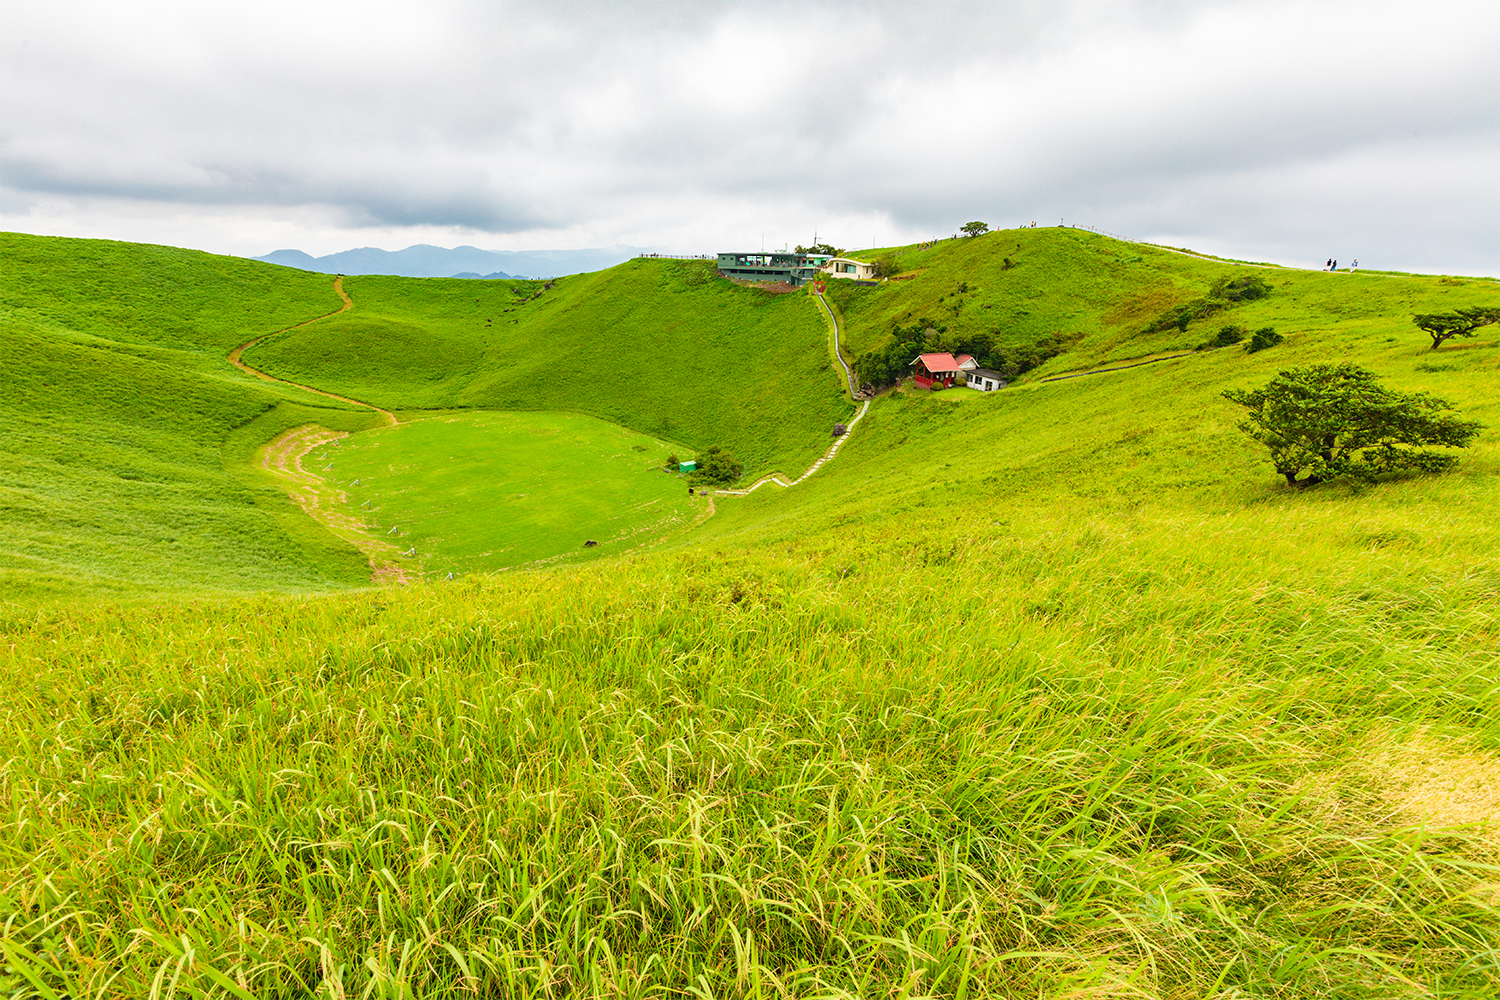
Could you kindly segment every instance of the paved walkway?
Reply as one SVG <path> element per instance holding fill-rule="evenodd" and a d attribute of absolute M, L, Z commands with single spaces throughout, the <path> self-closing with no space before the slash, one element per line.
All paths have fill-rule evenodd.
<path fill-rule="evenodd" d="M 869 410 L 871 400 L 865 400 L 856 414 L 849 422 L 843 435 L 836 438 L 822 456 L 818 459 L 797 479 L 788 481 L 778 472 L 763 477 L 744 489 L 723 489 L 715 491 L 716 495 L 733 496 L 745 496 L 769 482 L 788 488 L 799 484 L 808 478 L 834 457 L 852 434 L 855 427 Z M 855 395 L 856 389 L 852 371 L 842 357 L 839 336 L 839 325 L 836 317 L 820 293 L 813 293 L 831 324 L 831 343 L 834 356 L 844 371 L 851 395 Z"/>

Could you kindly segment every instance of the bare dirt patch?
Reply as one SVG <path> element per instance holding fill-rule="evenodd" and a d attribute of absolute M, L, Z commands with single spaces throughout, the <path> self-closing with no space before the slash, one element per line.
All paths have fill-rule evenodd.
<path fill-rule="evenodd" d="M 394 558 L 400 553 L 396 546 L 370 535 L 363 520 L 347 513 L 347 494 L 304 466 L 303 459 L 316 449 L 336 446 L 348 433 L 314 425 L 304 425 L 284 433 L 261 449 L 260 465 L 284 484 L 290 498 L 311 517 L 337 536 L 352 544 L 366 556 L 370 564 L 372 582 L 381 583 L 409 583 L 405 568 Z"/>

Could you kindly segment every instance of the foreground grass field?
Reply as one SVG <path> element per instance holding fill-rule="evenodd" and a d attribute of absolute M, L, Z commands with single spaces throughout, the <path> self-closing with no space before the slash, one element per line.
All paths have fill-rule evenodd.
<path fill-rule="evenodd" d="M 441 414 L 357 435 L 327 450 L 327 476 L 347 489 L 351 507 L 365 515 L 373 533 L 417 550 L 421 571 L 435 578 L 555 558 L 572 559 L 608 557 L 689 524 L 705 513 L 707 500 L 691 501 L 680 477 L 663 472 L 666 457 L 680 449 L 581 414 L 487 413 Z M 584 550 L 586 540 L 598 545 Z"/>
<path fill-rule="evenodd" d="M 1451 353 L 1407 337 L 1409 297 L 1490 294 L 1491 282 L 1394 276 L 1357 323 L 1284 318 L 1285 345 L 1258 354 L 1221 350 L 1120 372 L 978 395 L 909 393 L 879 399 L 835 460 L 798 487 L 727 500 L 695 531 L 618 558 L 398 588 L 313 595 L 0 603 L 0 983 L 14 996 L 1220 997 L 1494 997 L 1500 985 L 1500 457 L 1500 345 L 1483 337 Z M 1396 388 L 1433 390 L 1487 429 L 1447 476 L 1286 490 L 1220 391 L 1264 382 L 1279 366 L 1356 359 Z M 850 325 L 888 290 L 839 292 Z M 482 436 L 448 417 L 413 425 L 409 432 Z M 385 445 L 365 452 L 368 470 L 392 465 Z M 340 454 L 328 474 L 362 479 Z"/>

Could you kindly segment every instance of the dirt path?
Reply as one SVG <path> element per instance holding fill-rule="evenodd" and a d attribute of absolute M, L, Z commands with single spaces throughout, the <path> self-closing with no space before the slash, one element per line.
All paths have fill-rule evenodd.
<path fill-rule="evenodd" d="M 310 424 L 286 431 L 261 449 L 261 467 L 283 482 L 290 498 L 331 533 L 353 545 L 365 555 L 370 564 L 372 581 L 378 583 L 408 583 L 404 568 L 393 559 L 400 552 L 395 545 L 370 535 L 362 519 L 342 512 L 339 508 L 349 500 L 346 493 L 328 484 L 324 478 L 308 471 L 301 460 L 316 448 L 337 445 L 348 433 Z"/>
<path fill-rule="evenodd" d="M 356 547 L 370 562 L 372 583 L 408 583 L 406 571 L 393 558 L 400 553 L 396 546 L 369 534 L 362 519 L 341 512 L 338 505 L 347 504 L 347 493 L 328 484 L 324 478 L 305 469 L 301 460 L 315 448 L 335 445 L 349 433 L 309 424 L 284 432 L 259 451 L 261 467 L 282 482 L 290 499 L 333 534 Z M 226 358 L 233 365 L 261 379 L 290 386 L 327 398 L 367 408 L 382 415 L 391 427 L 399 422 L 393 413 L 368 403 L 272 376 L 244 362 L 241 357 L 245 350 L 271 337 L 318 322 L 349 310 L 354 306 L 344 289 L 341 275 L 332 285 L 342 301 L 341 307 L 333 312 L 251 340 L 233 349 Z"/>
<path fill-rule="evenodd" d="M 270 338 L 329 318 L 353 308 L 352 300 L 344 290 L 341 276 L 334 280 L 334 289 L 342 300 L 342 306 L 333 312 L 251 340 L 231 350 L 227 360 L 237 367 L 261 379 L 291 386 L 327 398 L 366 408 L 381 414 L 392 427 L 399 422 L 393 413 L 369 403 L 272 376 L 244 362 L 241 357 L 244 351 Z"/>

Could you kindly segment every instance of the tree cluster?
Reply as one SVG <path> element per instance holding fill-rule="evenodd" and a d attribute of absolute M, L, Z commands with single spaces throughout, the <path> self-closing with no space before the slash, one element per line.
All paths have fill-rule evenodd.
<path fill-rule="evenodd" d="M 972 221 L 965 224 L 960 228 L 966 237 L 976 237 L 984 234 L 988 232 L 990 227 L 985 223 L 981 221 Z"/>
<path fill-rule="evenodd" d="M 1419 314 L 1414 316 L 1414 323 L 1431 337 L 1433 350 L 1437 350 L 1444 341 L 1457 336 L 1474 337 L 1479 327 L 1500 322 L 1500 307 L 1472 307 L 1445 314 Z"/>
<path fill-rule="evenodd" d="M 1340 478 L 1369 480 L 1381 474 L 1409 471 L 1438 472 L 1449 468 L 1457 458 L 1450 454 L 1425 450 L 1426 446 L 1466 447 L 1482 425 L 1447 414 L 1452 404 L 1423 392 L 1403 393 L 1379 385 L 1374 374 L 1354 364 L 1315 364 L 1281 371 L 1269 384 L 1255 390 L 1226 390 L 1222 395 L 1250 411 L 1238 427 L 1269 448 L 1274 466 L 1290 486 L 1299 488 Z"/>
<path fill-rule="evenodd" d="M 843 257 L 845 252 L 842 248 L 835 249 L 832 245 L 824 243 L 815 243 L 806 247 L 799 245 L 794 248 L 794 252 L 798 254 L 821 254 L 836 257 Z"/>
<path fill-rule="evenodd" d="M 859 355 L 854 364 L 860 380 L 876 388 L 892 385 L 911 373 L 910 362 L 921 353 L 945 352 L 972 355 L 980 366 L 996 372 L 1010 379 L 1025 373 L 1066 350 L 1074 338 L 1053 333 L 1029 345 L 1001 347 L 997 342 L 998 333 L 980 331 L 949 336 L 946 328 L 925 317 L 906 327 L 897 324 L 886 347 Z"/>
<path fill-rule="evenodd" d="M 705 482 L 723 485 L 728 485 L 739 479 L 743 472 L 743 465 L 727 451 L 714 444 L 697 456 L 697 468 L 690 478 L 695 483 Z"/>

